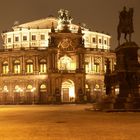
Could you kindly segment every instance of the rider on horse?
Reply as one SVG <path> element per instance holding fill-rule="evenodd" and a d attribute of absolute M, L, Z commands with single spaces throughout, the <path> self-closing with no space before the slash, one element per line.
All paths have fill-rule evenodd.
<path fill-rule="evenodd" d="M 131 40 L 131 34 L 134 32 L 133 27 L 133 19 L 132 21 L 133 15 L 133 8 L 129 8 L 129 11 L 126 10 L 126 6 L 125 8 L 124 6 L 123 11 L 120 12 L 119 18 L 119 22 L 117 30 L 118 32 L 118 40 L 120 45 L 120 41 L 121 33 L 124 33 L 124 38 L 127 42 L 128 41 L 127 38 L 127 34 L 129 34 L 129 43 Z"/>

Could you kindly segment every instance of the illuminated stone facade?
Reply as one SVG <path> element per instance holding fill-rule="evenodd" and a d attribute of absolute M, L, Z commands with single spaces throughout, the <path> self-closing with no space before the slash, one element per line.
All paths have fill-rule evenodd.
<path fill-rule="evenodd" d="M 94 32 L 89 30 L 84 27 L 76 25 L 71 23 L 72 19 L 69 15 L 67 10 L 60 10 L 58 18 L 51 17 L 15 26 L 14 26 L 12 31 L 2 33 L 3 42 L 3 49 L 1 49 L 0 62 L 0 104 L 25 104 L 50 103 L 91 102 L 95 100 L 101 95 L 105 93 L 104 84 L 104 74 L 106 70 L 105 62 L 108 57 L 111 65 L 111 70 L 114 71 L 115 59 L 115 54 L 110 51 L 110 36 L 106 34 L 102 33 Z"/>

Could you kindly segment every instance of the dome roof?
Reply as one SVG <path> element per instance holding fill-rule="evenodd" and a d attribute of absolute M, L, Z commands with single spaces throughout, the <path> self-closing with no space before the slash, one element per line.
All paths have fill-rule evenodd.
<path fill-rule="evenodd" d="M 29 22 L 15 26 L 11 27 L 15 30 L 18 28 L 23 28 L 38 29 L 51 29 L 52 25 L 52 22 L 54 24 L 54 28 L 57 28 L 58 24 L 58 20 L 59 22 L 58 18 L 50 16 L 49 17 L 42 19 L 37 20 Z M 77 30 L 79 26 L 75 24 L 71 24 L 74 31 L 76 29 Z M 87 28 L 82 28 L 85 29 Z"/>
<path fill-rule="evenodd" d="M 52 25 L 53 22 L 55 29 L 57 27 L 58 23 L 58 19 L 54 17 L 48 17 L 43 19 L 32 21 L 33 22 L 29 22 L 15 26 L 14 25 L 13 29 L 20 28 L 25 28 L 38 29 L 36 28 L 43 29 L 50 29 Z"/>

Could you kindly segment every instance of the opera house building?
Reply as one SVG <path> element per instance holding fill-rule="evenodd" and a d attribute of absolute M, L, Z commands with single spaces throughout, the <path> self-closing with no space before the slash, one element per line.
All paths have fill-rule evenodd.
<path fill-rule="evenodd" d="M 106 59 L 108 58 L 110 61 L 110 67 L 113 72 L 115 64 L 115 53 L 111 51 L 110 44 L 110 40 L 111 38 L 108 34 L 92 31 L 84 27 L 72 23 L 72 19 L 67 10 L 63 10 L 61 9 L 58 13 L 58 17 L 54 17 L 50 16 L 44 19 L 37 20 L 22 24 L 12 27 L 11 31 L 6 31 L 2 33 L 3 45 L 0 50 L 0 104 L 36 104 L 59 103 L 73 103 L 94 102 L 97 98 L 105 93 L 104 79 L 104 75 L 106 71 Z"/>

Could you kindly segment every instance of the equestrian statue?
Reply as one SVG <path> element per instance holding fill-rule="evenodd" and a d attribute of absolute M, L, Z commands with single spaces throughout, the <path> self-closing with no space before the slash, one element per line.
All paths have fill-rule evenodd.
<path fill-rule="evenodd" d="M 129 8 L 128 12 L 126 9 L 126 8 L 125 6 L 121 12 L 120 11 L 119 18 L 119 23 L 117 27 L 118 39 L 118 43 L 120 46 L 120 40 L 122 32 L 124 34 L 124 38 L 126 41 L 127 42 L 131 42 L 131 35 L 134 31 L 133 26 L 133 12 L 134 12 L 133 8 Z M 127 40 L 127 35 L 129 35 L 129 37 Z"/>

